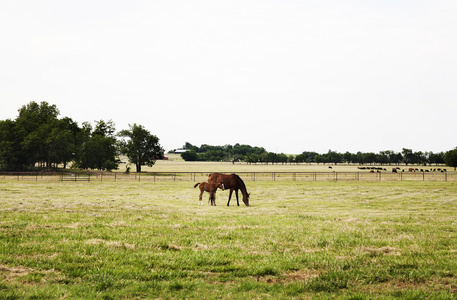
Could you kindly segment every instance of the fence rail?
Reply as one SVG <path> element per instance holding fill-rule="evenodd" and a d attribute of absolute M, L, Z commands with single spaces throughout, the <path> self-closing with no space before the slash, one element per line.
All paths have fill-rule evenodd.
<path fill-rule="evenodd" d="M 0 172 L 0 180 L 35 181 L 46 181 L 77 182 L 81 181 L 94 182 L 126 182 L 130 181 L 147 182 L 199 182 L 206 181 L 210 172 L 159 172 L 137 173 L 101 172 L 77 172 L 73 173 L 69 172 Z M 457 182 L 457 172 L 405 172 L 395 173 L 383 172 L 379 173 L 359 172 L 236 172 L 244 181 L 303 181 L 301 182 L 312 181 L 445 181 Z"/>

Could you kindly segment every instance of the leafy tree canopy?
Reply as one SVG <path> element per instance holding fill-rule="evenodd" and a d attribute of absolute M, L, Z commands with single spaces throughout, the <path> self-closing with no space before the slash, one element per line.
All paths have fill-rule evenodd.
<path fill-rule="evenodd" d="M 448 166 L 453 167 L 455 171 L 457 167 L 457 148 L 454 149 L 446 152 L 444 156 L 444 160 Z"/>
<path fill-rule="evenodd" d="M 153 135 L 142 126 L 140 125 L 132 124 L 129 129 L 120 131 L 118 135 L 124 139 L 120 141 L 120 152 L 126 155 L 131 163 L 135 164 L 137 172 L 141 172 L 141 165 L 147 165 L 152 167 L 157 159 L 162 159 L 165 150 L 160 146 L 158 136 Z"/>
<path fill-rule="evenodd" d="M 79 149 L 78 155 L 74 164 L 79 168 L 88 169 L 110 170 L 117 169 L 120 162 L 118 158 L 118 147 L 116 138 L 114 134 L 115 130 L 115 124 L 111 121 L 106 122 L 102 120 L 96 122 L 96 126 L 93 130 L 89 123 L 85 123 L 83 126 L 81 137 L 83 141 Z"/>

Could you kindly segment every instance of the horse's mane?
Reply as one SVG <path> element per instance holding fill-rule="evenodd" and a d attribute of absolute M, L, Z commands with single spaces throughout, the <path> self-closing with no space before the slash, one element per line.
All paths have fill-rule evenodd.
<path fill-rule="evenodd" d="M 231 175 L 235 176 L 241 183 L 243 185 L 244 189 L 246 192 L 247 194 L 247 189 L 243 180 L 236 174 L 232 173 Z"/>

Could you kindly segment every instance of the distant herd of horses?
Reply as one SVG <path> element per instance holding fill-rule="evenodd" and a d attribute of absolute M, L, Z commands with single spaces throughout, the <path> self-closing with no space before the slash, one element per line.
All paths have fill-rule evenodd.
<path fill-rule="evenodd" d="M 426 169 L 412 168 L 408 168 L 404 167 L 402 170 L 400 167 L 391 168 L 393 173 L 404 172 L 447 172 L 447 169 L 435 168 Z M 365 170 L 370 170 L 370 172 L 376 172 L 387 171 L 387 169 L 386 168 L 376 167 L 358 167 L 358 169 Z"/>
<path fill-rule="evenodd" d="M 216 205 L 216 195 L 217 189 L 225 190 L 228 189 L 230 190 L 229 195 L 227 206 L 229 205 L 233 191 L 235 191 L 236 198 L 238 207 L 239 205 L 238 191 L 241 191 L 243 203 L 247 206 L 249 206 L 249 194 L 243 181 L 237 174 L 233 174 L 211 173 L 208 178 L 208 182 L 203 182 L 195 184 L 194 187 L 195 189 L 198 185 L 200 189 L 199 201 L 199 205 L 202 205 L 202 196 L 204 192 L 209 192 L 208 206 L 211 202 L 211 206 Z"/>

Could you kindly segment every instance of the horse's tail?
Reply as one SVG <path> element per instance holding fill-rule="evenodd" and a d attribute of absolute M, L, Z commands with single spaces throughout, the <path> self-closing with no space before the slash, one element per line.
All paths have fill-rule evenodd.
<path fill-rule="evenodd" d="M 194 189 L 195 188 L 201 183 L 198 183 L 194 185 Z"/>

